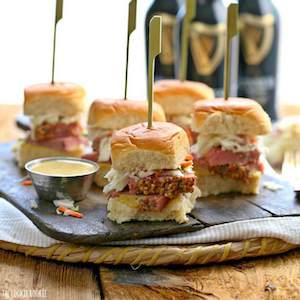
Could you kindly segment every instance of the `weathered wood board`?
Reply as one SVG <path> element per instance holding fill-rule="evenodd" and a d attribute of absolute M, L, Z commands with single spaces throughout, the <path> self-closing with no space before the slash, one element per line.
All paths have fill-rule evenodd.
<path fill-rule="evenodd" d="M 212 196 L 198 200 L 196 206 L 193 211 L 192 215 L 203 222 L 208 225 L 215 225 L 223 223 L 252 219 L 268 217 L 272 216 L 270 213 L 250 203 L 248 200 L 253 197 L 257 198 L 265 197 L 263 192 L 260 196 L 247 196 L 231 194 L 218 196 Z"/>
<path fill-rule="evenodd" d="M 130 222 L 119 225 L 106 218 L 106 200 L 100 190 L 94 187 L 86 200 L 80 202 L 80 209 L 84 215 L 84 219 L 77 219 L 56 215 L 54 205 L 39 200 L 33 187 L 25 187 L 21 185 L 21 179 L 27 174 L 20 172 L 14 161 L 11 151 L 11 144 L 0 144 L 0 194 L 32 220 L 35 225 L 48 235 L 59 240 L 74 243 L 99 244 L 110 241 L 119 240 L 134 239 L 195 231 L 208 226 L 242 220 L 289 215 L 295 216 L 300 215 L 300 205 L 290 185 L 284 181 L 268 176 L 264 176 L 263 181 L 274 181 L 284 187 L 277 191 L 271 191 L 261 187 L 261 195 L 242 195 L 232 194 L 202 198 L 197 203 L 189 218 L 189 222 L 185 224 L 177 224 L 173 222 Z M 32 208 L 32 200 L 38 204 L 38 208 Z"/>
<path fill-rule="evenodd" d="M 24 213 L 42 231 L 53 238 L 74 243 L 79 243 L 98 244 L 109 241 L 133 239 L 194 231 L 204 227 L 201 222 L 191 217 L 188 223 L 184 224 L 178 224 L 174 222 L 132 222 L 119 225 L 106 218 L 106 201 L 100 189 L 94 188 L 89 197 L 80 203 L 80 210 L 84 215 L 84 219 L 78 219 L 56 215 L 54 205 L 45 201 L 39 201 L 37 194 L 32 186 L 21 186 L 22 179 L 26 174 L 18 169 L 11 152 L 12 144 L 2 144 L 0 147 L 0 195 L 2 196 Z M 38 208 L 32 208 L 32 201 L 38 203 Z"/>

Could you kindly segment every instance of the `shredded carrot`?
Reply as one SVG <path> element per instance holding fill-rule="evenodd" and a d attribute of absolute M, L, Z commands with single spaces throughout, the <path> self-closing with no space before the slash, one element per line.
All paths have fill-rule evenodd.
<path fill-rule="evenodd" d="M 24 182 L 23 180 L 21 184 L 24 186 L 31 186 L 32 185 L 32 181 L 30 180 L 24 180 Z"/>
<path fill-rule="evenodd" d="M 185 160 L 189 161 L 193 160 L 193 156 L 191 154 L 187 154 L 189 155 L 186 155 Z"/>
<path fill-rule="evenodd" d="M 78 212 L 73 211 L 73 210 L 60 206 L 59 208 L 58 206 L 58 211 L 62 213 L 64 213 L 70 216 L 77 218 L 82 218 L 83 216 L 83 214 Z"/>
<path fill-rule="evenodd" d="M 181 163 L 181 167 L 184 168 L 191 166 L 192 166 L 193 163 L 190 159 L 189 161 L 185 161 Z"/>

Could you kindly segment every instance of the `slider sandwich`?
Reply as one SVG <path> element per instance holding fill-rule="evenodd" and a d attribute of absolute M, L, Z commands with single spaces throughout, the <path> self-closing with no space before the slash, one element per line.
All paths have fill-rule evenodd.
<path fill-rule="evenodd" d="M 169 122 L 175 123 L 176 125 L 180 126 L 185 129 L 189 137 L 191 142 L 193 141 L 193 135 L 190 128 L 191 124 L 191 114 L 192 114 L 195 102 L 203 99 L 205 100 L 209 100 L 214 98 L 214 91 L 204 83 L 190 81 L 170 80 L 161 80 L 154 83 L 154 101 L 160 104 L 163 108 L 166 114 L 167 120 Z"/>
<path fill-rule="evenodd" d="M 196 178 L 193 171 L 192 162 L 192 157 L 189 153 L 190 147 L 187 135 L 183 129 L 171 123 L 163 122 L 154 122 L 151 129 L 148 128 L 146 123 L 137 124 L 120 130 L 114 133 L 111 143 L 112 155 L 112 167 L 106 176 L 109 183 L 104 187 L 103 192 L 108 195 L 108 218 L 119 223 L 134 220 L 160 221 L 171 220 L 181 223 L 189 221 L 187 215 L 194 207 L 196 198 L 201 195 L 199 189 L 195 186 Z"/>
<path fill-rule="evenodd" d="M 270 132 L 271 128 L 271 122 L 269 117 L 259 104 L 253 100 L 240 98 L 231 98 L 227 100 L 221 99 L 216 99 L 213 101 L 200 101 L 196 103 L 192 124 L 192 129 L 199 134 L 198 136 L 197 143 L 192 146 L 191 150 L 194 157 L 194 167 L 197 178 L 197 183 L 201 190 L 202 196 L 215 195 L 222 193 L 233 192 L 240 192 L 246 194 L 257 194 L 259 191 L 259 183 L 261 175 L 263 171 L 263 165 L 260 160 L 261 151 L 258 142 L 257 136 L 264 135 Z"/>
<path fill-rule="evenodd" d="M 89 111 L 88 122 L 88 130 L 89 138 L 93 146 L 93 153 L 86 155 L 85 158 L 98 162 L 100 168 L 95 177 L 95 182 L 98 186 L 102 187 L 108 183 L 104 176 L 111 168 L 111 136 L 115 131 L 128 126 L 146 121 L 147 119 L 147 102 L 142 101 L 120 100 L 97 100 L 92 103 Z M 157 103 L 153 107 L 153 117 L 154 121 L 166 121 L 163 109 Z"/>
<path fill-rule="evenodd" d="M 55 156 L 68 156 L 79 157 L 83 155 L 85 146 L 87 141 L 83 136 L 83 128 L 80 122 L 85 108 L 85 91 L 81 86 L 71 83 L 58 83 L 52 84 L 38 84 L 25 88 L 24 97 L 24 114 L 30 116 L 32 125 L 31 132 L 16 148 L 16 153 L 19 166 L 22 168 L 28 161 L 39 158 Z"/>

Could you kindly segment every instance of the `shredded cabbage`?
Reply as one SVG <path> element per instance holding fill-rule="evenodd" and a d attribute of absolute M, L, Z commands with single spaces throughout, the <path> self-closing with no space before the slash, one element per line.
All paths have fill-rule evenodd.
<path fill-rule="evenodd" d="M 205 154 L 207 152 L 212 148 L 216 146 L 221 146 L 222 150 L 230 150 L 234 152 L 248 152 L 256 150 L 259 150 L 258 144 L 248 143 L 246 142 L 244 138 L 234 135 L 227 136 L 213 135 L 201 135 L 201 133 L 198 137 L 197 143 L 192 146 L 191 151 L 201 156 Z"/>
<path fill-rule="evenodd" d="M 129 179 L 128 175 L 129 174 L 120 172 L 112 168 L 105 176 L 106 180 L 107 178 L 109 182 L 103 189 L 103 193 L 108 193 L 114 190 L 119 191 L 121 191 L 127 186 Z"/>
<path fill-rule="evenodd" d="M 141 179 L 149 176 L 155 173 L 157 171 L 152 170 L 148 171 L 137 171 L 133 173 L 123 173 L 112 168 L 105 176 L 109 183 L 103 188 L 103 193 L 108 193 L 114 190 L 118 191 L 122 191 L 127 185 L 129 181 L 129 178 Z M 173 176 L 184 176 L 183 171 L 178 169 L 176 170 L 168 170 L 167 173 Z M 188 167 L 187 170 L 183 170 L 186 172 L 193 172 L 192 167 Z"/>
<path fill-rule="evenodd" d="M 109 136 L 111 132 L 112 131 L 102 129 L 97 127 L 89 126 L 88 129 L 88 137 L 90 140 L 94 140 L 94 139 L 99 137 L 101 138 L 105 136 Z"/>
<path fill-rule="evenodd" d="M 32 117 L 32 123 L 34 127 L 38 126 L 45 122 L 52 124 L 58 123 L 59 122 L 67 124 L 74 122 L 80 121 L 81 119 L 81 114 L 78 114 L 73 116 L 63 117 L 58 115 L 50 114 L 44 114 L 46 115 L 41 115 Z"/>
<path fill-rule="evenodd" d="M 107 137 L 103 137 L 100 141 L 99 150 L 99 154 L 98 161 L 103 162 L 109 161 L 111 154 L 111 137 L 109 136 L 105 136 Z"/>

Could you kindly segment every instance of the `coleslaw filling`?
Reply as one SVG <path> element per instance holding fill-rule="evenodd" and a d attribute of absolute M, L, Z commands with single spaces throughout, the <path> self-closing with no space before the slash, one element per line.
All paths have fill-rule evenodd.
<path fill-rule="evenodd" d="M 200 157 L 204 155 L 211 149 L 215 147 L 220 147 L 223 151 L 227 150 L 231 151 L 235 153 L 240 152 L 249 152 L 258 150 L 260 153 L 264 151 L 263 147 L 257 141 L 256 137 L 248 137 L 233 135 L 226 136 L 218 135 L 202 135 L 200 134 L 197 139 L 197 143 L 191 147 L 191 152 L 196 155 Z"/>

